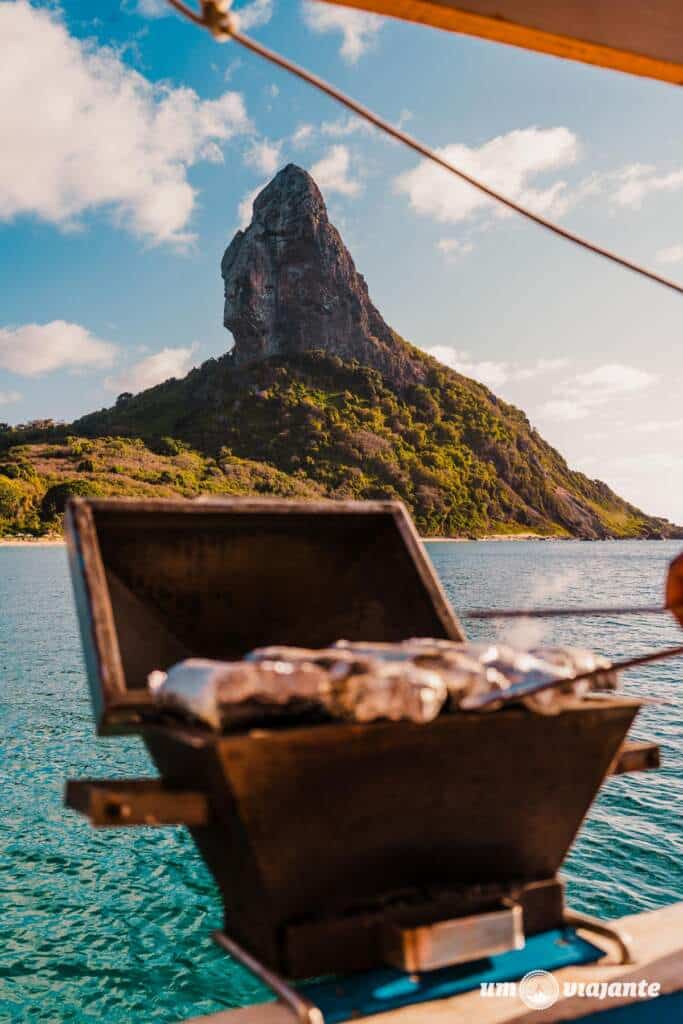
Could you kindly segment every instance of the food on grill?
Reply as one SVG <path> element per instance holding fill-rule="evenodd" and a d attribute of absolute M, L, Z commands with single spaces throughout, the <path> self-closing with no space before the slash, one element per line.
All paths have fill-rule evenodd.
<path fill-rule="evenodd" d="M 362 723 L 383 720 L 428 723 L 445 710 L 458 711 L 464 699 L 475 694 L 504 691 L 515 683 L 556 680 L 559 685 L 520 700 L 528 709 L 541 714 L 559 713 L 567 699 L 583 695 L 590 689 L 615 689 L 618 681 L 607 660 L 581 648 L 547 647 L 525 652 L 504 644 L 481 644 L 419 638 L 396 643 L 354 643 L 339 641 L 331 647 L 317 649 L 277 646 L 255 649 L 241 661 L 227 662 L 191 658 L 172 667 L 167 673 L 153 672 L 148 680 L 160 706 L 208 725 L 215 730 L 230 729 L 281 716 L 313 715 Z M 593 679 L 574 681 L 576 674 L 603 669 Z"/>
<path fill-rule="evenodd" d="M 282 660 L 264 660 L 255 665 L 245 661 L 223 662 L 204 659 L 188 659 L 172 667 L 167 674 L 153 672 L 149 680 L 160 703 L 173 708 L 218 729 L 224 722 L 224 711 L 229 713 L 230 724 L 237 725 L 259 716 L 259 711 L 267 710 L 269 716 L 274 716 L 285 707 L 291 714 L 319 707 L 320 696 L 327 684 L 327 672 L 310 662 L 295 663 Z"/>

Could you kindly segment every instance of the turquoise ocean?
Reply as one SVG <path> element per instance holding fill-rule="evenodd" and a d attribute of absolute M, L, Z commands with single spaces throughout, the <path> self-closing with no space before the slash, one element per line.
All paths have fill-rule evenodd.
<path fill-rule="evenodd" d="M 209 932 L 222 923 L 217 890 L 183 829 L 95 830 L 61 805 L 66 778 L 144 776 L 154 771 L 138 739 L 95 739 L 64 549 L 1 547 L 0 554 L 0 1022 L 141 1024 L 169 1022 L 254 1001 L 262 994 L 257 984 L 212 945 Z M 565 871 L 571 905 L 609 918 L 683 900 L 683 659 L 640 670 L 626 679 L 624 689 L 658 700 L 643 709 L 631 735 L 635 738 L 657 738 L 662 745 L 663 767 L 659 772 L 612 779 L 605 785 L 570 854 Z M 667 562 L 680 550 L 680 542 L 482 542 L 428 544 L 429 552 L 455 610 L 486 606 L 623 603 L 641 604 L 661 600 Z M 680 642 L 680 629 L 665 617 L 632 617 L 556 621 L 542 638 L 518 632 L 512 639 L 567 643 L 591 647 L 610 657 L 621 657 Z M 465 621 L 469 637 L 495 637 L 495 625 L 482 623 L 475 629 Z"/>

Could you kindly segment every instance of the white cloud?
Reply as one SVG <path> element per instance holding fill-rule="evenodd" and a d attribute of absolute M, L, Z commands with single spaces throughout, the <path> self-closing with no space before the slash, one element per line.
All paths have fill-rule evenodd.
<path fill-rule="evenodd" d="M 631 454 L 602 454 L 598 461 L 589 456 L 574 458 L 573 462 L 578 468 L 607 480 L 618 493 L 650 514 L 661 515 L 680 523 L 683 519 L 683 493 L 676 484 L 683 479 L 683 457 L 676 451 L 645 451 Z"/>
<path fill-rule="evenodd" d="M 519 380 L 526 380 L 544 374 L 556 372 L 561 369 L 565 369 L 569 364 L 569 360 L 565 358 L 546 359 L 542 358 L 537 360 L 529 366 L 518 366 L 515 371 L 514 379 Z"/>
<path fill-rule="evenodd" d="M 329 193 L 335 192 L 348 196 L 357 196 L 361 190 L 361 185 L 359 181 L 349 177 L 350 159 L 350 153 L 346 146 L 340 144 L 332 146 L 324 156 L 310 168 L 310 173 L 322 191 Z"/>
<path fill-rule="evenodd" d="M 58 16 L 24 3 L 0 2 L 0 37 L 3 41 L 3 62 L 0 80 L 0 137 L 13 142 L 4 148 L 0 169 L 0 221 L 31 214 L 64 227 L 72 227 L 86 211 L 104 210 L 133 234 L 153 243 L 186 244 L 191 238 L 188 229 L 197 194 L 187 179 L 188 169 L 201 160 L 222 160 L 220 144 L 250 127 L 241 95 L 230 91 L 213 100 L 202 100 L 193 89 L 154 84 L 124 63 L 115 51 L 71 36 Z"/>
<path fill-rule="evenodd" d="M 658 380 L 655 375 L 637 368 L 621 364 L 605 364 L 580 374 L 556 386 L 553 390 L 558 397 L 550 399 L 539 408 L 538 413 L 543 419 L 567 422 L 585 418 L 590 414 L 613 401 L 627 398 L 652 386 Z"/>
<path fill-rule="evenodd" d="M 189 347 L 165 348 L 139 361 L 114 378 L 106 378 L 105 387 L 114 393 L 129 392 L 136 393 L 152 387 L 172 377 L 180 378 L 185 376 L 193 366 L 193 357 L 198 347 L 196 343 Z"/>
<path fill-rule="evenodd" d="M 611 197 L 611 201 L 621 207 L 631 207 L 637 209 L 642 205 L 642 200 L 652 193 L 664 191 L 669 192 L 683 190 L 683 168 L 667 173 L 658 173 L 654 165 L 634 164 L 622 169 L 611 176 L 617 186 Z"/>
<path fill-rule="evenodd" d="M 243 230 L 248 227 L 252 219 L 254 201 L 259 194 L 267 185 L 269 181 L 264 181 L 254 189 L 248 192 L 239 203 L 237 214 L 238 224 L 239 228 Z"/>
<path fill-rule="evenodd" d="M 266 24 L 271 20 L 273 12 L 273 4 L 272 0 L 252 0 L 252 2 L 243 5 L 232 12 L 236 17 L 238 28 L 242 31 L 246 32 L 262 26 Z"/>
<path fill-rule="evenodd" d="M 539 415 L 545 419 L 560 422 L 571 422 L 586 418 L 589 414 L 589 407 L 578 400 L 564 399 L 552 399 L 542 405 L 538 411 Z"/>
<path fill-rule="evenodd" d="M 240 58 L 234 58 L 223 71 L 223 80 L 226 82 L 230 81 L 236 73 L 242 66 L 243 62 Z M 215 70 L 219 70 L 217 66 L 212 65 Z"/>
<path fill-rule="evenodd" d="M 136 10 L 141 16 L 152 18 L 159 18 L 171 12 L 171 9 L 166 0 L 137 0 Z"/>
<path fill-rule="evenodd" d="M 610 203 L 622 210 L 626 209 L 637 210 L 641 209 L 644 200 L 654 193 L 666 192 L 671 193 L 683 190 L 683 168 L 671 170 L 659 170 L 655 165 L 634 163 L 615 170 L 600 173 L 594 172 L 576 187 L 568 198 L 573 206 L 595 195 L 606 195 Z M 677 253 L 680 247 L 674 246 L 669 249 L 661 250 L 662 257 L 661 262 L 676 262 L 681 258 Z"/>
<path fill-rule="evenodd" d="M 569 390 L 579 395 L 584 394 L 589 395 L 592 402 L 603 402 L 611 399 L 643 390 L 653 384 L 657 379 L 655 375 L 631 366 L 620 364 L 604 364 L 590 371 L 577 375 L 573 384 L 569 385 Z"/>
<path fill-rule="evenodd" d="M 384 21 L 375 15 L 365 13 L 360 11 L 305 0 L 302 4 L 302 12 L 305 24 L 314 32 L 319 33 L 341 32 L 343 38 L 340 53 L 347 62 L 354 63 L 374 45 L 377 35 Z"/>
<path fill-rule="evenodd" d="M 540 359 L 528 364 L 515 364 L 508 361 L 478 360 L 472 358 L 471 353 L 443 345 L 438 345 L 425 349 L 431 356 L 465 376 L 472 378 L 495 390 L 507 384 L 527 380 L 531 378 L 558 371 L 567 365 L 567 359 Z"/>
<path fill-rule="evenodd" d="M 473 360 L 468 352 L 457 350 L 449 346 L 434 346 L 426 349 L 427 353 L 463 375 L 479 381 L 494 390 L 506 382 L 509 377 L 509 366 L 506 362 L 487 361 L 489 360 L 479 361 Z"/>
<path fill-rule="evenodd" d="M 245 32 L 264 25 L 271 20 L 273 12 L 273 0 L 252 0 L 230 12 L 235 16 L 239 29 Z M 137 0 L 135 8 L 136 12 L 144 17 L 157 18 L 170 14 L 175 13 L 166 0 Z"/>
<path fill-rule="evenodd" d="M 441 238 L 437 243 L 437 248 L 447 259 L 452 260 L 458 256 L 466 254 L 472 251 L 473 245 L 469 242 L 464 242 L 456 238 Z"/>
<path fill-rule="evenodd" d="M 19 375 L 34 376 L 62 369 L 74 370 L 107 368 L 112 366 L 117 353 L 117 346 L 96 337 L 86 328 L 78 324 L 57 320 L 46 324 L 27 324 L 12 328 L 0 328 L 0 368 Z"/>
<path fill-rule="evenodd" d="M 303 123 L 299 125 L 290 140 L 294 146 L 304 146 L 311 142 L 315 137 L 320 136 L 335 139 L 343 139 L 357 134 L 368 135 L 372 134 L 374 130 L 372 124 L 354 115 L 341 116 L 333 120 L 324 121 L 318 125 Z M 403 110 L 401 118 L 408 116 L 409 112 Z"/>
<path fill-rule="evenodd" d="M 461 144 L 452 144 L 438 150 L 439 155 L 501 193 L 542 213 L 557 216 L 566 211 L 569 201 L 566 183 L 560 180 L 547 187 L 533 187 L 532 180 L 539 174 L 571 165 L 577 160 L 579 151 L 578 139 L 569 129 L 562 127 L 543 129 L 533 127 L 513 131 L 490 140 L 479 147 L 471 147 Z M 395 191 L 407 195 L 413 210 L 443 223 L 457 223 L 492 207 L 492 200 L 429 161 L 423 160 L 415 167 L 397 177 L 394 182 Z"/>
<path fill-rule="evenodd" d="M 12 404 L 21 400 L 22 396 L 18 391 L 0 391 L 0 405 Z"/>
<path fill-rule="evenodd" d="M 274 174 L 279 164 L 280 160 L 282 143 L 278 141 L 269 141 L 268 139 L 254 140 L 245 154 L 245 163 L 263 174 L 270 175 Z"/>
<path fill-rule="evenodd" d="M 289 140 L 294 146 L 302 147 L 310 143 L 314 138 L 323 137 L 334 139 L 343 139 L 355 135 L 370 135 L 374 133 L 374 128 L 369 122 L 357 116 L 352 114 L 340 116 L 332 120 L 328 120 L 316 125 L 309 123 L 303 123 L 299 125 Z M 404 109 L 399 116 L 398 126 L 400 127 L 413 116 L 411 112 Z M 393 140 L 384 140 L 394 144 Z M 376 135 L 376 139 L 382 136 Z"/>
<path fill-rule="evenodd" d="M 309 123 L 302 123 L 296 129 L 291 138 L 291 144 L 297 147 L 302 147 L 308 144 L 311 140 L 314 133 L 314 126 Z"/>
<path fill-rule="evenodd" d="M 337 118 L 336 120 L 323 122 L 321 126 L 321 132 L 325 135 L 336 137 L 344 137 L 358 133 L 371 133 L 373 130 L 372 126 L 366 121 L 354 115 L 348 115 L 350 116 Z"/>
<path fill-rule="evenodd" d="M 635 432 L 643 434 L 652 434 L 656 433 L 670 436 L 673 434 L 680 434 L 683 430 L 683 418 L 672 420 L 648 420 L 629 425 Z"/>
<path fill-rule="evenodd" d="M 683 262 L 683 245 L 680 244 L 660 249 L 656 254 L 656 258 L 659 263 L 670 264 L 679 262 Z"/>

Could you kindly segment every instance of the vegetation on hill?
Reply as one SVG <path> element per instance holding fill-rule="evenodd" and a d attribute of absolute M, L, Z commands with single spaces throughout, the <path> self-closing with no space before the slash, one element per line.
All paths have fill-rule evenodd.
<path fill-rule="evenodd" d="M 408 505 L 423 535 L 477 535 L 531 531 L 551 536 L 666 536 L 671 524 L 647 516 L 618 497 L 606 485 L 571 470 L 562 457 L 539 436 L 521 411 L 497 398 L 482 385 L 457 374 L 410 346 L 411 355 L 426 364 L 425 383 L 398 389 L 377 371 L 315 350 L 236 369 L 230 356 L 207 362 L 180 381 L 173 379 L 136 396 L 121 395 L 115 406 L 86 416 L 67 427 L 44 424 L 0 430 L 0 533 L 43 533 L 57 530 L 68 494 L 161 496 L 211 494 L 272 494 L 296 497 L 399 498 Z"/>
<path fill-rule="evenodd" d="M 149 448 L 141 439 L 126 437 L 85 438 L 68 435 L 60 441 L 13 445 L 0 456 L 0 536 L 52 536 L 60 533 L 66 501 L 73 496 L 195 497 L 201 494 L 226 495 L 274 494 L 286 497 L 312 498 L 324 496 L 314 484 L 291 478 L 270 466 L 223 453 L 216 459 L 205 456 L 170 438 L 163 438 Z"/>

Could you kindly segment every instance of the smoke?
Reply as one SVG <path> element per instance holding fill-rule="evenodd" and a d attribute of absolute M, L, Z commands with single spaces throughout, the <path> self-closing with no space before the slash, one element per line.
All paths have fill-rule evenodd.
<path fill-rule="evenodd" d="M 580 580 L 580 573 L 575 569 L 569 569 L 563 573 L 547 577 L 542 577 L 535 582 L 525 596 L 524 605 L 530 609 L 544 606 L 549 599 L 564 593 Z M 504 628 L 503 637 L 506 642 L 519 649 L 528 650 L 538 646 L 543 642 L 550 628 L 549 620 L 526 618 L 519 618 Z"/>

